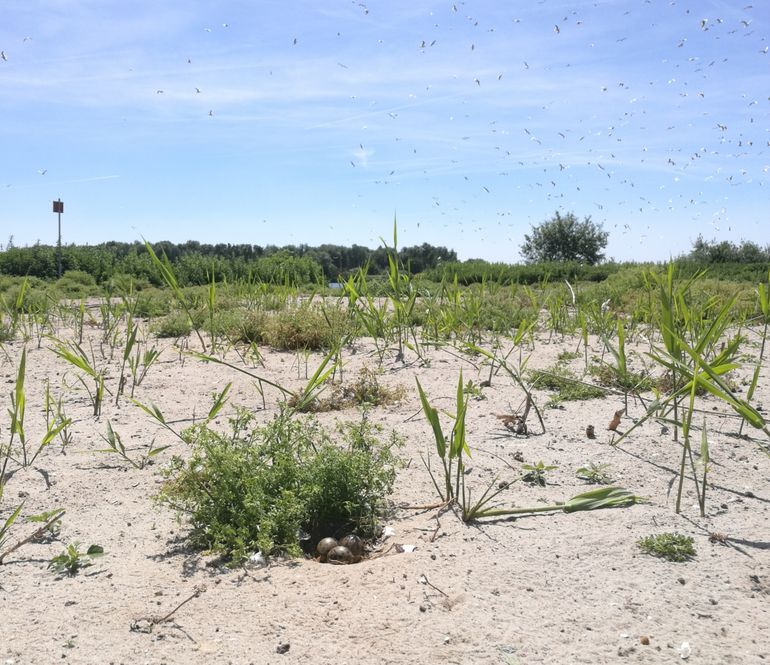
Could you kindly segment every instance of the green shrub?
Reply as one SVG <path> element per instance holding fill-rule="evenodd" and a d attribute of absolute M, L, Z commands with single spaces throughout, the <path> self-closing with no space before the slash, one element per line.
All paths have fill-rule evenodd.
<path fill-rule="evenodd" d="M 222 554 L 238 562 L 258 550 L 266 555 L 285 553 L 296 556 L 301 553 L 300 536 L 303 531 L 310 534 L 312 543 L 321 537 L 353 530 L 365 537 L 374 535 L 379 520 L 386 512 L 385 498 L 391 493 L 395 476 L 396 459 L 392 449 L 399 442 L 394 433 L 387 445 L 379 441 L 377 428 L 365 420 L 341 430 L 341 445 L 337 446 L 315 420 L 299 421 L 282 412 L 266 427 L 255 426 L 251 413 L 241 409 L 231 423 L 231 432 L 223 435 L 204 426 L 196 426 L 186 431 L 185 436 L 193 450 L 188 462 L 175 456 L 166 472 L 167 481 L 157 499 L 189 517 L 191 526 L 190 539 L 193 546 Z"/>
<path fill-rule="evenodd" d="M 240 317 L 236 319 L 234 327 L 230 332 L 232 341 L 237 341 L 244 342 L 248 344 L 257 343 L 262 343 L 264 340 L 265 329 L 268 316 L 264 311 L 258 310 L 248 310 L 241 313 Z"/>
<path fill-rule="evenodd" d="M 156 321 L 151 330 L 160 338 L 177 338 L 186 336 L 190 334 L 192 330 L 192 326 L 186 314 L 182 312 L 177 312 L 168 315 Z"/>
<path fill-rule="evenodd" d="M 136 304 L 134 312 L 135 316 L 142 318 L 155 318 L 169 314 L 171 307 L 171 297 L 169 293 L 155 289 L 139 292 L 136 298 Z"/>
<path fill-rule="evenodd" d="M 345 312 L 341 309 L 333 308 L 323 310 L 319 307 L 308 304 L 280 311 L 266 320 L 263 338 L 268 345 L 279 350 L 317 350 L 331 348 L 351 326 Z"/>
<path fill-rule="evenodd" d="M 81 270 L 67 270 L 55 284 L 56 290 L 66 297 L 71 298 L 79 298 L 91 296 L 97 294 L 99 290 L 93 276 Z"/>
<path fill-rule="evenodd" d="M 675 562 L 683 562 L 689 560 L 696 555 L 693 538 L 675 533 L 662 533 L 647 536 L 637 541 L 637 546 L 645 553 Z"/>
<path fill-rule="evenodd" d="M 151 288 L 149 280 L 144 277 L 121 273 L 116 273 L 111 277 L 107 283 L 107 288 L 114 292 L 125 294 L 142 291 Z"/>

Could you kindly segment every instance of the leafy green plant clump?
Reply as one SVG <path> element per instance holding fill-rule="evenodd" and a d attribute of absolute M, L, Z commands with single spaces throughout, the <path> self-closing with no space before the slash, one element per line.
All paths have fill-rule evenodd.
<path fill-rule="evenodd" d="M 274 348 L 280 350 L 313 350 L 333 348 L 335 342 L 350 329 L 345 312 L 334 307 L 323 311 L 320 307 L 303 304 L 302 306 L 289 308 L 266 319 L 262 333 L 262 341 Z"/>
<path fill-rule="evenodd" d="M 607 393 L 603 388 L 580 381 L 568 368 L 558 364 L 552 368 L 543 370 L 531 370 L 528 374 L 533 387 L 555 391 L 555 395 L 550 400 L 550 404 L 557 404 L 564 401 L 583 400 L 606 397 Z"/>
<path fill-rule="evenodd" d="M 183 312 L 174 312 L 163 317 L 157 320 L 152 327 L 152 331 L 160 338 L 174 338 L 185 337 L 192 332 L 192 325 L 188 317 Z"/>
<path fill-rule="evenodd" d="M 637 541 L 638 547 L 645 553 L 671 561 L 676 562 L 683 562 L 692 559 L 696 554 L 694 547 L 694 540 L 690 537 L 675 533 L 668 533 L 655 534 L 647 536 Z"/>
<path fill-rule="evenodd" d="M 541 460 L 534 464 L 523 464 L 522 468 L 525 472 L 522 476 L 523 481 L 529 484 L 545 487 L 547 483 L 546 476 L 546 472 L 559 468 L 555 465 L 545 465 Z"/>
<path fill-rule="evenodd" d="M 578 468 L 576 472 L 576 476 L 592 484 L 596 484 L 607 485 L 612 484 L 613 480 L 609 472 L 609 465 L 607 464 L 590 462 L 587 466 Z"/>
<path fill-rule="evenodd" d="M 69 544 L 59 555 L 53 557 L 50 561 L 48 567 L 58 573 L 65 573 L 70 576 L 74 576 L 83 568 L 93 565 L 93 559 L 104 554 L 104 550 L 102 546 L 94 544 L 90 545 L 85 553 L 80 551 L 78 542 L 74 542 Z"/>
<path fill-rule="evenodd" d="M 567 363 L 571 361 L 581 357 L 581 354 L 577 352 L 565 350 L 565 351 L 560 352 L 556 360 L 561 363 Z"/>
<path fill-rule="evenodd" d="M 191 527 L 190 540 L 195 547 L 219 553 L 236 561 L 242 561 L 257 550 L 267 556 L 282 553 L 297 557 L 302 551 L 300 537 L 308 533 L 311 543 L 321 537 L 352 530 L 363 537 L 375 536 L 380 520 L 389 509 L 385 498 L 392 492 L 397 461 L 393 448 L 401 444 L 394 432 L 386 443 L 379 441 L 379 429 L 365 420 L 341 429 L 339 445 L 313 419 L 299 420 L 284 412 L 263 428 L 255 424 L 251 413 L 241 410 L 231 422 L 231 432 L 223 435 L 204 426 L 196 426 L 183 433 L 193 449 L 188 461 L 175 456 L 166 472 L 166 482 L 157 500 L 188 517 Z"/>

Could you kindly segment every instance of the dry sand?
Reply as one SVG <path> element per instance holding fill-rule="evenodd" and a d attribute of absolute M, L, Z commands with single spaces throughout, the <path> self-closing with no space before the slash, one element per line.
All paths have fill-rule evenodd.
<path fill-rule="evenodd" d="M 374 408 L 369 418 L 408 437 L 393 499 L 397 509 L 387 523 L 395 534 L 377 544 L 385 551 L 393 544 L 415 545 L 414 552 L 395 552 L 350 566 L 322 565 L 312 560 L 274 561 L 268 567 L 230 568 L 185 547 L 185 525 L 151 499 L 161 484 L 160 470 L 173 454 L 185 455 L 185 447 L 128 401 L 105 403 L 101 418 L 94 418 L 84 389 L 77 388 L 76 373 L 44 344 L 29 343 L 27 363 L 27 438 L 34 443 L 42 436 L 45 380 L 57 396 L 64 391 L 67 414 L 74 419 L 73 440 L 63 455 L 56 442 L 28 469 L 15 472 L 7 485 L 3 516 L 24 497 L 24 516 L 55 507 L 66 508 L 58 540 L 26 544 L 0 565 L 0 664 L 62 663 L 416 663 L 676 663 L 746 663 L 770 661 L 770 463 L 762 433 L 737 438 L 737 418 L 712 418 L 710 428 L 712 459 L 706 518 L 700 518 L 691 481 L 686 483 L 682 515 L 675 514 L 673 484 L 681 449 L 657 422 L 646 422 L 618 447 L 611 447 L 607 423 L 624 402 L 620 396 L 544 408 L 545 434 L 531 415 L 529 436 L 513 436 L 492 414 L 510 413 L 520 407 L 523 393 L 501 372 L 468 409 L 468 438 L 473 452 L 467 482 L 481 489 L 498 474 L 509 478 L 519 473 L 521 462 L 556 464 L 543 488 L 517 483 L 501 496 L 504 504 L 524 506 L 563 500 L 590 488 L 574 472 L 589 462 L 607 463 L 616 483 L 650 500 L 628 508 L 573 514 L 558 513 L 465 525 L 450 511 L 404 509 L 437 501 L 419 454 L 433 449 L 431 430 L 419 411 L 415 376 L 438 408 L 451 410 L 458 373 L 479 383 L 488 373 L 453 350 L 431 350 L 428 365 L 385 358 L 380 382 L 406 387 L 406 396 L 398 405 Z M 266 411 L 249 378 L 226 367 L 182 356 L 171 342 L 159 340 L 164 353 L 135 393 L 140 402 L 154 403 L 181 429 L 209 410 L 212 393 L 233 382 L 230 402 L 217 420 L 222 427 L 237 405 L 254 409 L 265 422 L 275 413 L 280 394 L 268 389 Z M 642 536 L 670 531 L 693 536 L 698 557 L 687 563 L 672 563 L 642 554 L 635 543 Z M 115 456 L 100 454 L 108 420 L 132 450 L 151 441 L 171 445 L 152 466 L 137 471 Z M 101 544 L 107 554 L 74 577 L 58 576 L 46 568 L 50 559 L 72 541 Z M 256 370 L 265 377 L 298 389 L 297 355 L 263 349 L 266 367 Z M 22 344 L 13 341 L 0 356 L 3 391 L 2 441 L 7 442 L 10 398 Z M 560 351 L 576 349 L 577 339 L 539 339 L 530 353 L 530 367 L 551 367 Z M 378 364 L 372 345 L 361 339 L 343 354 L 346 377 Z M 756 403 L 770 405 L 770 370 L 763 368 Z M 326 424 L 360 418 L 356 409 L 318 416 Z M 632 400 L 622 430 L 645 412 Z M 200 593 L 146 633 L 152 620 L 166 615 L 199 589 Z M 115 390 L 118 359 L 113 361 L 106 385 Z M 20 520 L 10 542 L 32 530 Z M 727 544 L 709 541 L 710 533 L 727 535 Z M 725 411 L 714 399 L 705 399 L 703 406 Z M 589 423 L 596 427 L 596 440 L 585 437 Z M 570 364 L 581 373 L 582 356 Z M 542 408 L 549 394 L 537 391 Z M 756 356 L 755 336 L 747 349 Z M 320 357 L 310 356 L 310 372 Z"/>

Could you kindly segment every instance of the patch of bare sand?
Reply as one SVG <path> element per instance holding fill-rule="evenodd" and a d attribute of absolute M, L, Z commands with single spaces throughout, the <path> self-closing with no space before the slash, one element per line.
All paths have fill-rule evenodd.
<path fill-rule="evenodd" d="M 686 483 L 683 514 L 675 515 L 671 485 L 679 466 L 680 448 L 658 422 L 648 421 L 615 448 L 605 427 L 624 401 L 621 395 L 545 408 L 548 393 L 536 391 L 547 431 L 530 415 L 528 436 L 514 436 L 493 414 L 520 411 L 524 394 L 500 371 L 478 401 L 471 399 L 467 420 L 471 449 L 467 481 L 477 494 L 492 480 L 514 480 L 524 462 L 555 465 L 544 488 L 516 482 L 499 497 L 504 505 L 530 506 L 564 500 L 589 488 L 574 472 L 589 462 L 607 464 L 616 483 L 650 500 L 630 508 L 573 514 L 558 513 L 464 525 L 451 511 L 397 507 L 389 523 L 395 534 L 377 545 L 388 554 L 350 566 L 321 565 L 313 561 L 274 562 L 266 568 L 228 569 L 184 546 L 185 525 L 151 501 L 161 482 L 160 469 L 172 454 L 185 454 L 184 445 L 127 400 L 106 400 L 101 418 L 94 418 L 85 391 L 78 387 L 73 370 L 44 344 L 40 349 L 30 346 L 27 361 L 27 438 L 37 442 L 44 431 L 43 394 L 48 380 L 55 395 L 62 394 L 74 437 L 63 455 L 56 443 L 42 453 L 32 468 L 15 472 L 8 482 L 2 515 L 24 499 L 23 517 L 55 507 L 66 508 L 58 541 L 25 544 L 0 567 L 0 662 L 9 664 L 54 663 L 414 663 L 680 663 L 687 642 L 690 663 L 752 663 L 770 660 L 770 460 L 756 439 L 736 438 L 737 418 L 712 419 L 710 434 L 712 458 L 706 518 L 699 517 L 691 480 Z M 408 437 L 393 499 L 396 506 L 430 505 L 438 499 L 419 456 L 433 451 L 432 434 L 420 411 L 414 377 L 418 377 L 435 407 L 451 411 L 459 371 L 477 384 L 489 377 L 480 360 L 445 350 L 430 350 L 427 363 L 401 364 L 386 356 L 381 382 L 406 386 L 406 396 L 398 405 L 371 410 L 369 418 Z M 184 357 L 170 343 L 135 394 L 139 402 L 156 404 L 179 430 L 209 410 L 212 394 L 233 381 L 230 402 L 217 420 L 222 427 L 236 404 L 255 410 L 265 422 L 275 413 L 280 393 L 267 389 L 266 410 L 250 379 L 226 367 Z M 642 536 L 671 530 L 693 537 L 698 557 L 688 563 L 670 563 L 642 554 L 634 543 Z M 46 565 L 68 542 L 103 544 L 107 554 L 74 577 L 55 576 Z M 100 452 L 108 420 L 128 447 L 172 445 L 142 471 Z M 264 350 L 265 365 L 254 372 L 293 389 L 304 385 L 304 367 L 294 354 Z M 530 367 L 552 367 L 559 352 L 576 349 L 576 339 L 558 339 L 526 351 Z M 377 368 L 372 346 L 360 340 L 343 354 L 346 380 L 363 367 Z M 4 405 L 8 404 L 22 345 L 14 341 L 0 360 Z M 324 424 L 360 418 L 356 409 L 319 415 Z M 764 367 L 756 402 L 770 405 L 770 376 Z M 644 413 L 643 405 L 631 399 L 621 431 Z M 109 364 L 108 388 L 116 389 L 118 357 Z M 394 543 L 416 545 L 414 552 L 386 551 Z M 710 533 L 726 534 L 728 544 L 709 542 Z M 167 621 L 149 626 L 189 598 Z M 713 399 L 705 398 L 705 409 L 725 409 Z M 28 533 L 30 526 L 19 522 L 12 534 Z M 588 424 L 595 425 L 596 440 L 585 437 Z M 4 416 L 1 437 L 8 439 L 8 419 Z M 569 362 L 581 374 L 582 356 Z"/>

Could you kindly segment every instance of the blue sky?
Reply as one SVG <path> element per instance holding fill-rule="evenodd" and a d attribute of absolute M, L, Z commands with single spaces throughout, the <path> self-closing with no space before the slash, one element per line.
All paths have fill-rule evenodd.
<path fill-rule="evenodd" d="M 759 1 L 601 0 L 498 2 L 394 0 L 306 2 L 302 0 L 158 2 L 154 0 L 5 0 L 0 9 L 0 244 L 55 243 L 57 226 L 50 201 L 64 200 L 63 242 L 158 240 L 267 244 L 380 244 L 380 237 L 390 238 L 395 214 L 402 246 L 427 242 L 455 249 L 460 257 L 516 262 L 525 233 L 560 210 L 601 223 L 610 234 L 606 255 L 619 260 L 663 260 L 688 251 L 696 237 L 770 244 L 770 15 Z"/>

